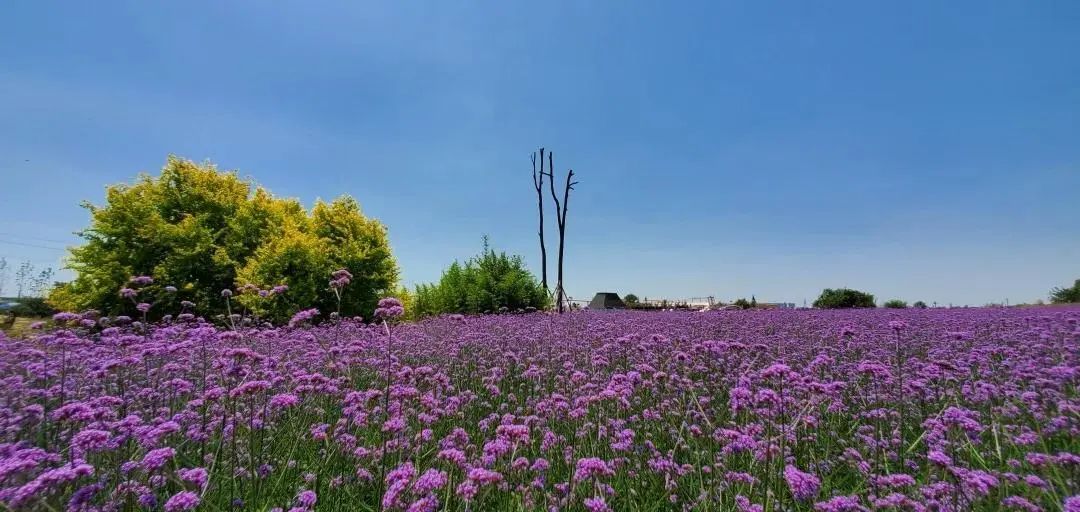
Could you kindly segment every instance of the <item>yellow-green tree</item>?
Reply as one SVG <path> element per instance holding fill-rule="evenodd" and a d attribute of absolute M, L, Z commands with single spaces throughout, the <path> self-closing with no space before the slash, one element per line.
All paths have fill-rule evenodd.
<path fill-rule="evenodd" d="M 207 315 L 225 312 L 220 290 L 247 288 L 250 293 L 238 294 L 237 302 L 279 321 L 299 308 L 317 307 L 326 313 L 337 310 L 337 299 L 328 286 L 330 272 L 345 267 L 356 277 L 342 292 L 342 315 L 370 314 L 380 294 L 395 289 L 399 273 L 389 247 L 386 229 L 379 221 L 365 217 L 354 199 L 345 196 L 329 203 L 317 202 L 309 214 L 297 200 L 279 198 L 234 172 L 221 172 L 213 166 L 170 156 L 159 176 L 140 175 L 134 183 L 108 186 L 104 206 L 84 204 L 91 214 L 90 227 L 80 232 L 86 243 L 72 249 L 67 265 L 77 273 L 75 280 L 54 290 L 49 301 L 66 310 L 97 309 L 110 314 L 132 313 L 133 304 L 117 293 L 135 275 L 153 276 L 154 284 L 139 288 L 138 302 L 153 303 L 152 317 L 168 313 L 173 304 L 185 299 L 195 302 L 199 313 Z M 289 286 L 285 293 L 260 297 L 258 291 L 280 285 Z M 176 286 L 178 292 L 166 293 L 165 286 Z"/>

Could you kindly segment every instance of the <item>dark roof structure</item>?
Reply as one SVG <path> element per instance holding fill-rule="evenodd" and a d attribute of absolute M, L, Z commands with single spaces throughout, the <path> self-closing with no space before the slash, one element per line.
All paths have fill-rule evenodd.
<path fill-rule="evenodd" d="M 601 292 L 595 294 L 595 295 L 588 307 L 593 310 L 602 309 L 624 309 L 627 307 L 618 294 L 609 292 Z"/>

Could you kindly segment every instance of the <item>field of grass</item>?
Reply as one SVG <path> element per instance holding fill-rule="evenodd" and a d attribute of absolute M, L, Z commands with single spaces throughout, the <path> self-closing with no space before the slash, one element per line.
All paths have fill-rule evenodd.
<path fill-rule="evenodd" d="M 947 310 L 660 312 L 593 312 L 436 318 L 414 324 L 368 325 L 346 320 L 316 327 L 222 329 L 184 314 L 174 323 L 149 326 L 75 327 L 22 339 L 0 339 L 0 505 L 15 510 L 341 510 L 474 511 L 497 510 L 639 511 L 1078 510 L 1080 497 L 1080 308 L 974 309 Z"/>

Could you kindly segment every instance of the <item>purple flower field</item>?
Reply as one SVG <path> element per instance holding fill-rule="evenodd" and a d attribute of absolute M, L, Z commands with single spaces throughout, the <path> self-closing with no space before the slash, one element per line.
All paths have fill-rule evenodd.
<path fill-rule="evenodd" d="M 92 330 L 67 317 L 71 328 L 44 332 L 29 339 L 0 339 L 0 508 L 19 510 L 360 510 L 457 511 L 548 510 L 786 510 L 1080 510 L 1080 308 L 1013 309 L 773 311 L 690 313 L 590 312 L 441 318 L 391 326 L 344 320 L 325 326 L 223 329 L 190 317 L 150 326 L 133 323 Z M 400 305 L 380 306 L 385 317 L 400 315 Z"/>

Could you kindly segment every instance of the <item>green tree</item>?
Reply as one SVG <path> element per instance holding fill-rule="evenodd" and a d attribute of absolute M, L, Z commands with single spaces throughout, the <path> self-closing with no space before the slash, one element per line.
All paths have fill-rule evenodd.
<path fill-rule="evenodd" d="M 639 298 L 633 293 L 627 293 L 623 298 L 624 303 L 630 308 L 636 307 L 640 302 Z"/>
<path fill-rule="evenodd" d="M 819 297 L 813 302 L 813 307 L 824 309 L 857 308 L 875 308 L 875 300 L 873 295 L 853 289 L 842 288 L 840 289 L 825 289 Z"/>
<path fill-rule="evenodd" d="M 927 308 L 927 304 L 923 301 L 920 300 L 913 303 L 913 307 L 917 309 L 925 309 Z"/>
<path fill-rule="evenodd" d="M 281 285 L 290 287 L 286 293 L 263 298 L 258 293 L 238 294 L 237 303 L 279 321 L 301 308 L 317 307 L 326 312 L 336 310 L 336 300 L 328 286 L 329 273 L 343 267 L 354 274 L 353 282 L 343 290 L 342 313 L 369 315 L 379 294 L 394 289 L 399 274 L 391 253 L 384 225 L 362 215 L 355 200 L 345 197 L 329 203 L 317 202 L 309 215 L 297 200 L 279 198 L 234 172 L 221 172 L 213 166 L 170 156 L 159 176 L 140 175 L 134 183 L 107 187 L 105 205 L 83 204 L 91 216 L 90 226 L 79 233 L 87 243 L 72 249 L 68 264 L 78 275 L 71 283 L 54 288 L 49 298 L 59 308 L 68 310 L 97 309 L 108 314 L 131 313 L 132 304 L 117 293 L 135 275 L 153 276 L 154 284 L 139 288 L 139 302 L 191 300 L 197 304 L 197 312 L 208 316 L 225 311 L 220 294 L 223 289 L 255 291 Z M 164 286 L 177 286 L 177 294 L 165 293 Z M 151 315 L 165 314 L 164 307 L 155 307 Z"/>
<path fill-rule="evenodd" d="M 438 283 L 417 285 L 413 294 L 414 308 L 418 316 L 425 316 L 448 313 L 474 314 L 500 311 L 504 308 L 509 311 L 523 310 L 527 308 L 543 309 L 549 306 L 550 299 L 536 278 L 526 268 L 521 256 L 509 256 L 504 252 L 496 252 L 489 247 L 485 238 L 482 253 L 462 263 L 455 261 L 444 272 Z"/>
<path fill-rule="evenodd" d="M 883 305 L 883 307 L 893 309 L 904 309 L 908 307 L 908 305 L 905 301 L 898 299 L 892 299 L 887 301 Z"/>
<path fill-rule="evenodd" d="M 1052 303 L 1057 304 L 1080 303 L 1080 279 L 1077 279 L 1074 283 L 1072 287 L 1066 288 L 1057 287 L 1051 290 L 1050 297 Z"/>
<path fill-rule="evenodd" d="M 733 302 L 733 305 L 741 309 L 751 309 L 752 306 L 751 303 L 744 298 L 739 298 Z"/>

